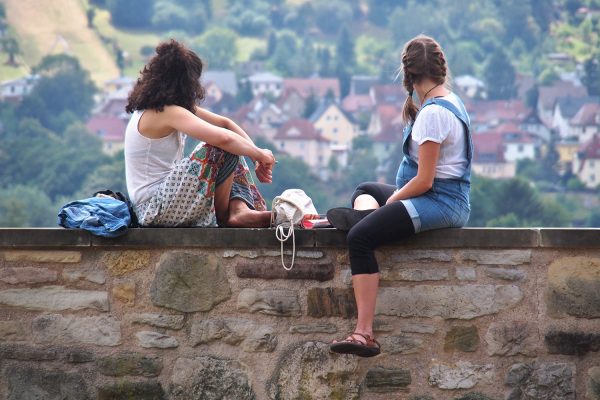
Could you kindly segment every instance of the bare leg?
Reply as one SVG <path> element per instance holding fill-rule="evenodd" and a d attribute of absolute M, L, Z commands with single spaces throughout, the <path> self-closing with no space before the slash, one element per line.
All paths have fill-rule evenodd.
<path fill-rule="evenodd" d="M 373 323 L 376 305 L 377 294 L 379 281 L 379 273 L 373 274 L 360 274 L 352 276 L 355 297 L 357 305 L 358 317 L 355 332 L 368 335 L 373 338 Z"/>
<path fill-rule="evenodd" d="M 264 227 L 269 227 L 271 218 L 271 211 L 258 211 L 250 209 L 244 201 L 238 199 L 234 199 L 229 202 L 229 216 L 227 222 L 227 226 L 232 227 L 253 227 L 257 228 Z"/>
<path fill-rule="evenodd" d="M 214 202 L 217 221 L 219 226 L 226 226 L 229 216 L 230 208 L 230 197 L 233 180 L 233 174 L 231 174 L 226 180 L 216 187 L 215 192 Z"/>
<path fill-rule="evenodd" d="M 359 210 L 364 210 L 375 209 L 379 208 L 379 205 L 375 198 L 370 195 L 366 194 L 361 194 L 363 195 L 360 195 L 355 199 L 353 208 Z"/>

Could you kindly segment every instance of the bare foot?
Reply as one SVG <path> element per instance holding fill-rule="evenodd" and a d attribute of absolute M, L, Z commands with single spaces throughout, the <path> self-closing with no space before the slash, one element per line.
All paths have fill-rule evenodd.
<path fill-rule="evenodd" d="M 226 226 L 229 227 L 241 227 L 254 228 L 269 227 L 271 219 L 271 211 L 261 211 L 251 210 L 246 203 L 240 200 L 231 200 L 229 208 L 229 215 Z"/>

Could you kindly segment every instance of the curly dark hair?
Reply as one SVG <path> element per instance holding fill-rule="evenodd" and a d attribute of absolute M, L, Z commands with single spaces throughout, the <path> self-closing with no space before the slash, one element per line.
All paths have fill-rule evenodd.
<path fill-rule="evenodd" d="M 149 109 L 162 111 L 166 105 L 178 105 L 194 113 L 196 103 L 202 100 L 205 92 L 199 80 L 203 69 L 203 63 L 199 56 L 176 40 L 172 40 L 160 43 L 156 48 L 156 54 L 144 67 L 133 89 L 128 96 L 128 103 L 125 108 L 126 112 L 131 113 L 136 110 L 144 110 Z"/>

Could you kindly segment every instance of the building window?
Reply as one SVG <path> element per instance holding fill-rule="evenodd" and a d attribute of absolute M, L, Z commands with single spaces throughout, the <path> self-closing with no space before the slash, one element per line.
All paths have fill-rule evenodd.
<path fill-rule="evenodd" d="M 283 142 L 280 143 L 280 147 L 282 150 L 285 146 L 285 143 Z"/>
<path fill-rule="evenodd" d="M 594 160 L 589 160 L 589 167 L 593 168 L 595 165 L 595 164 Z"/>
<path fill-rule="evenodd" d="M 336 134 L 338 133 L 338 129 L 337 128 L 333 128 L 333 133 Z"/>
<path fill-rule="evenodd" d="M 518 152 L 521 153 L 524 151 L 524 146 L 522 145 L 518 145 Z"/>

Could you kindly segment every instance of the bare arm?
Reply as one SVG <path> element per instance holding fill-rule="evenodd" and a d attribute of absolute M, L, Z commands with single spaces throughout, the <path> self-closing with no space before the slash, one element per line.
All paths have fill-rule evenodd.
<path fill-rule="evenodd" d="M 437 161 L 438 161 L 441 144 L 431 141 L 427 141 L 419 146 L 418 168 L 417 175 L 413 178 L 405 185 L 394 193 L 387 201 L 386 204 L 401 200 L 407 199 L 421 195 L 431 189 L 435 177 Z"/>
<path fill-rule="evenodd" d="M 166 125 L 175 130 L 183 132 L 190 136 L 227 151 L 233 154 L 248 156 L 261 163 L 273 167 L 275 160 L 270 150 L 264 149 L 260 149 L 254 145 L 252 141 L 246 139 L 242 136 L 220 126 L 211 123 L 201 118 L 187 110 L 178 106 L 166 106 L 163 112 L 162 119 Z"/>
<path fill-rule="evenodd" d="M 252 142 L 251 138 L 250 138 L 242 128 L 229 118 L 222 116 L 199 107 L 196 107 L 195 115 L 207 122 L 212 124 L 229 130 Z"/>

